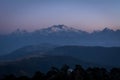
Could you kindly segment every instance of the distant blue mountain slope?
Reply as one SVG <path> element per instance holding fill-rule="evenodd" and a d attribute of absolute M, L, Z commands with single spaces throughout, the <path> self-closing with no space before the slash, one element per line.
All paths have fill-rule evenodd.
<path fill-rule="evenodd" d="M 34 31 L 35 32 L 31 32 L 19 31 L 21 30 L 17 31 L 16 31 L 11 34 L 5 35 L 1 35 L 0 38 L 0 55 L 7 54 L 15 50 L 24 46 L 31 45 L 33 45 L 45 43 L 55 44 L 66 45 L 74 45 L 91 46 L 120 46 L 120 30 L 113 31 L 113 30 L 106 28 L 101 31 L 95 31 L 91 33 L 86 32 L 81 30 L 75 29 L 74 28 L 63 25 L 53 25 L 53 26 L 46 28 Z"/>

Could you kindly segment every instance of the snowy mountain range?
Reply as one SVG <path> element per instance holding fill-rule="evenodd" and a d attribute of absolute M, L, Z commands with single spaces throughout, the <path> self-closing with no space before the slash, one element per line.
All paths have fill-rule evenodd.
<path fill-rule="evenodd" d="M 53 25 L 53 26 L 43 29 L 42 30 L 42 31 L 55 32 L 60 32 L 65 31 L 70 32 L 73 31 L 71 32 L 76 32 L 80 31 L 71 27 L 68 27 L 64 25 Z"/>
<path fill-rule="evenodd" d="M 61 24 L 59 25 L 55 25 L 45 28 L 40 29 L 33 32 L 31 33 L 38 32 L 45 32 L 43 33 L 47 32 L 49 33 L 60 32 L 79 32 L 77 33 L 82 32 L 88 33 L 88 32 L 80 30 L 81 29 L 78 29 L 64 25 L 65 24 Z M 100 31 L 101 30 L 95 31 L 91 32 L 93 33 L 98 32 L 119 32 L 120 30 L 115 30 L 117 31 L 107 28 L 106 26 L 104 29 Z M 18 29 L 12 33 L 14 34 L 19 33 L 19 34 L 26 33 L 28 32 L 26 30 L 22 30 Z"/>
<path fill-rule="evenodd" d="M 65 25 L 53 25 L 53 26 L 46 28 L 34 31 L 35 32 L 28 32 L 24 30 L 24 31 L 19 30 L 19 29 L 16 31 L 10 34 L 6 35 L 0 35 L 0 55 L 5 54 L 7 54 L 15 50 L 16 49 L 23 47 L 23 46 L 32 45 L 46 43 L 61 45 L 74 45 L 91 46 L 104 46 L 109 47 L 116 46 L 120 46 L 120 30 L 116 30 L 116 31 L 106 28 L 100 31 L 95 31 L 91 33 L 86 32 L 81 30 L 75 29 L 71 27 L 69 27 Z"/>

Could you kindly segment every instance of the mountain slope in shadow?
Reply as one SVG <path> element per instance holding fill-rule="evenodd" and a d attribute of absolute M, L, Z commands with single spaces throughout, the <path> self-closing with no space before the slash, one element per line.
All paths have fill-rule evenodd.
<path fill-rule="evenodd" d="M 71 45 L 65 46 L 44 46 L 36 45 L 38 46 L 33 45 L 35 46 L 28 46 L 18 49 L 10 54 L 9 55 L 1 56 L 0 71 L 0 76 L 6 74 L 27 75 L 31 75 L 36 71 L 41 70 L 39 71 L 45 72 L 52 66 L 60 67 L 64 64 L 67 64 L 71 66 L 78 64 L 80 64 L 84 67 L 93 67 L 93 66 L 109 68 L 115 67 L 119 67 L 120 55 L 120 47 L 100 47 L 80 46 L 75 46 Z"/>
<path fill-rule="evenodd" d="M 5 75 L 14 74 L 18 76 L 22 75 L 26 75 L 30 76 L 36 72 L 37 71 L 47 72 L 50 68 L 50 67 L 54 66 L 60 68 L 62 65 L 67 64 L 72 67 L 77 64 L 80 64 L 84 67 L 96 66 L 97 65 L 93 65 L 89 63 L 85 62 L 81 60 L 79 60 L 75 58 L 68 56 L 45 56 L 43 57 L 33 57 L 26 59 L 24 59 L 12 62 L 6 62 L 5 64 L 5 62 L 2 64 L 0 64 L 0 76 L 4 75 L 5 73 Z"/>
<path fill-rule="evenodd" d="M 98 64 L 111 66 L 116 67 L 120 67 L 120 64 L 118 64 L 120 60 L 120 47 L 101 47 L 93 46 L 95 47 L 87 46 L 78 46 L 74 45 L 76 46 L 71 45 L 65 46 L 44 46 L 36 45 L 38 46 L 33 45 L 35 46 L 28 46 L 18 49 L 7 55 L 1 56 L 0 57 L 0 61 L 11 61 L 18 60 L 31 57 L 37 57 L 48 56 L 46 55 L 51 56 L 71 56 L 77 59 L 80 59 L 87 62 L 96 63 Z"/>
<path fill-rule="evenodd" d="M 50 50 L 58 46 L 59 45 L 46 44 L 48 43 L 44 44 L 36 45 L 31 45 L 20 48 L 6 55 L 0 56 L 0 61 L 12 61 L 21 59 L 26 58 L 32 57 L 35 56 L 39 56 L 39 57 L 43 55 Z"/>
<path fill-rule="evenodd" d="M 81 59 L 88 62 L 98 63 L 99 64 L 112 66 L 116 67 L 120 67 L 120 64 L 118 64 L 120 60 L 120 53 L 119 55 L 120 51 L 120 47 L 105 47 L 93 46 L 95 47 L 87 46 L 72 46 L 68 45 L 70 46 L 63 46 L 54 48 L 54 50 L 48 53 L 54 54 L 58 54 L 67 55 L 74 57 L 78 59 Z"/>

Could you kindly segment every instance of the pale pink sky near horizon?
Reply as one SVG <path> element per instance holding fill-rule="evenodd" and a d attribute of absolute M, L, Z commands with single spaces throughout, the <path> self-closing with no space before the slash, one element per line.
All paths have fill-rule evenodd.
<path fill-rule="evenodd" d="M 90 32 L 94 30 L 101 30 L 107 27 L 114 30 L 119 29 L 120 29 L 120 0 L 25 0 L 17 0 L 19 1 L 14 0 L 8 1 L 10 0 L 1 0 L 0 3 L 0 34 L 4 34 L 13 32 L 14 31 L 19 28 L 21 30 L 33 31 L 39 29 L 49 27 L 53 25 L 63 24 L 67 26 L 73 27 L 79 29 Z"/>

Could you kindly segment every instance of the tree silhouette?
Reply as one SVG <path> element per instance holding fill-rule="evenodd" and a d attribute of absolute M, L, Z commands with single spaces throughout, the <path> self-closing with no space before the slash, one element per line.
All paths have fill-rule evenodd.
<path fill-rule="evenodd" d="M 120 67 L 119 69 L 117 68 L 112 68 L 110 72 L 110 76 L 109 74 L 110 78 L 110 80 L 120 80 Z"/>
<path fill-rule="evenodd" d="M 16 77 L 17 76 L 10 74 L 12 75 L 6 75 L 3 80 L 120 80 L 120 68 L 113 68 L 109 71 L 108 71 L 104 68 L 95 67 L 93 68 L 90 67 L 85 70 L 81 65 L 76 65 L 74 70 L 70 69 L 70 67 L 69 66 L 65 64 L 65 65 L 62 66 L 60 70 L 59 69 L 55 67 L 51 67 L 51 69 L 45 74 L 39 71 L 38 71 L 34 74 L 32 78 L 26 77 L 28 76 L 24 76 Z"/>
<path fill-rule="evenodd" d="M 32 80 L 44 80 L 44 77 L 45 75 L 39 71 L 38 70 L 32 78 Z"/>
<path fill-rule="evenodd" d="M 57 68 L 53 67 L 51 67 L 51 69 L 47 72 L 46 77 L 47 80 L 56 80 L 59 70 Z"/>
<path fill-rule="evenodd" d="M 15 80 L 30 80 L 30 78 L 26 76 L 22 76 L 20 77 L 19 77 Z M 11 79 L 10 78 L 10 80 L 11 80 Z"/>
<path fill-rule="evenodd" d="M 4 79 L 2 80 L 16 80 L 17 79 L 15 75 L 11 74 L 12 75 L 6 75 Z"/>
<path fill-rule="evenodd" d="M 85 74 L 85 72 L 81 65 L 76 65 L 74 71 L 73 70 L 74 79 L 77 80 L 84 80 Z"/>

